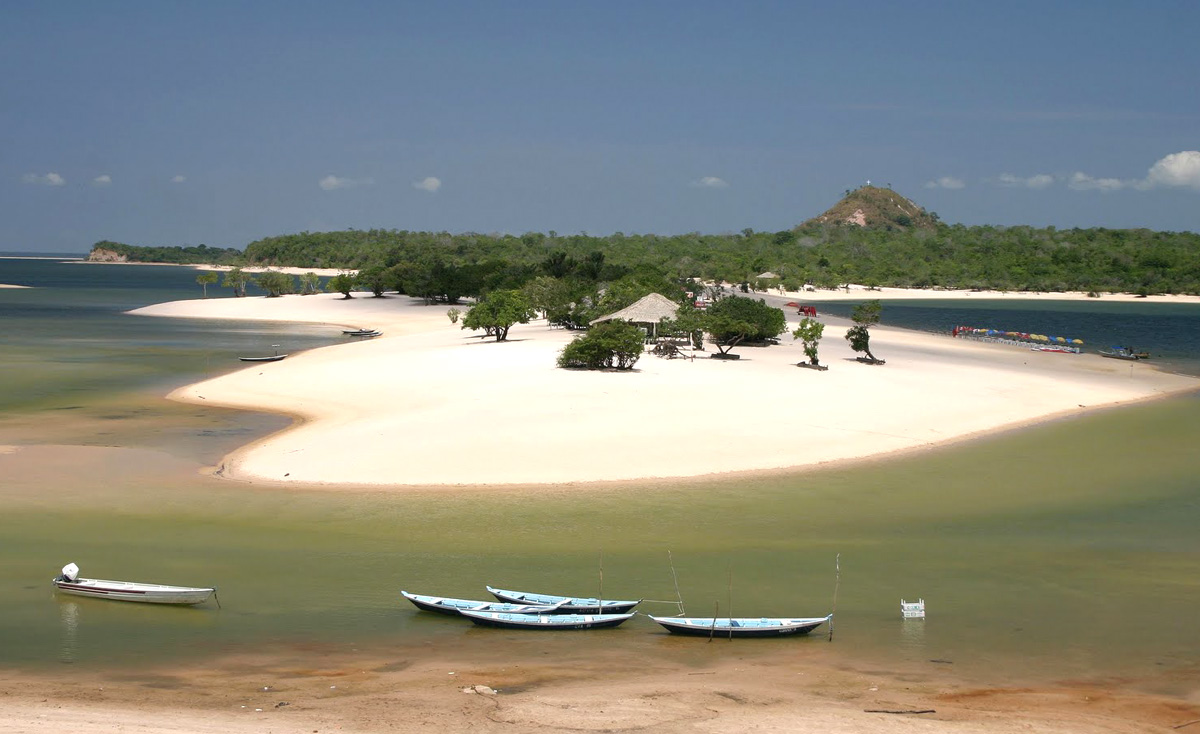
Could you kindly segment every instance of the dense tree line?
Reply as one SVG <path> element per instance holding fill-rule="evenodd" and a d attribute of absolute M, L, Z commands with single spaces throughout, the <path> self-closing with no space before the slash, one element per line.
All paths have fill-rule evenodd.
<path fill-rule="evenodd" d="M 806 283 L 829 288 L 850 282 L 882 286 L 1048 291 L 1074 291 L 1200 294 L 1200 234 L 1134 230 L 938 225 L 933 229 L 902 230 L 821 224 L 776 232 L 744 231 L 730 234 L 630 235 L 620 233 L 604 236 L 529 233 L 521 235 L 367 230 L 283 235 L 251 242 L 242 253 L 203 246 L 186 248 L 136 247 L 108 242 L 97 244 L 143 262 L 199 262 L 352 269 L 374 273 L 378 285 L 435 301 L 452 302 L 492 290 L 519 288 L 541 275 L 576 282 L 613 282 L 634 273 L 677 281 L 690 278 L 752 284 L 766 270 L 781 276 L 783 285 L 795 290 Z"/>
<path fill-rule="evenodd" d="M 234 248 L 215 248 L 204 245 L 180 247 L 160 246 L 136 246 L 105 240 L 95 243 L 92 250 L 106 250 L 124 257 L 133 262 L 148 262 L 170 264 L 204 264 L 233 265 L 243 262 L 245 256 L 243 252 Z"/>

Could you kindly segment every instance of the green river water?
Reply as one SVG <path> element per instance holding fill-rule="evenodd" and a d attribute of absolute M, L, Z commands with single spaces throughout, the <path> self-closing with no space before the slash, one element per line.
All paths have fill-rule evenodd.
<path fill-rule="evenodd" d="M 4 484 L 0 558 L 0 662 L 35 668 L 65 663 L 118 666 L 315 642 L 336 650 L 388 644 L 505 647 L 517 655 L 626 649 L 639 654 L 683 655 L 681 644 L 641 617 L 619 629 L 580 635 L 533 635 L 476 629 L 451 619 L 417 612 L 399 597 L 398 590 L 485 599 L 484 586 L 585 594 L 622 598 L 675 599 L 669 551 L 689 613 L 702 616 L 732 603 L 735 615 L 824 615 L 833 605 L 835 558 L 840 555 L 835 646 L 848 656 L 890 667 L 941 661 L 962 675 L 1004 680 L 1158 676 L 1193 673 L 1200 649 L 1194 613 L 1200 606 L 1200 489 L 1200 413 L 1195 396 L 1101 412 L 916 455 L 768 478 L 608 488 L 454 489 L 397 493 L 278 490 L 228 482 L 198 474 L 196 462 L 135 446 L 161 443 L 157 432 L 134 426 L 120 441 L 135 448 L 100 449 L 81 466 L 57 466 L 52 448 L 35 457 L 45 468 Z M 175 609 L 55 597 L 47 582 L 67 560 L 79 563 L 87 575 L 218 586 L 222 608 Z M 157 423 L 209 421 L 217 436 L 237 415 L 179 407 L 154 417 Z M 900 598 L 925 598 L 930 612 L 924 623 L 899 619 Z M 826 644 L 814 639 L 753 642 L 759 646 Z M 646 604 L 645 611 L 672 614 L 670 605 Z M 234 433 L 219 440 L 234 446 L 245 438 Z"/>
<path fill-rule="evenodd" d="M 295 651 L 300 657 L 371 650 L 386 656 L 464 653 L 496 658 L 578 660 L 626 654 L 631 664 L 786 651 L 886 670 L 940 670 L 980 682 L 1012 683 L 1115 678 L 1159 692 L 1190 695 L 1200 677 L 1200 532 L 1200 399 L 1196 395 L 1102 411 L 921 453 L 780 475 L 608 487 L 458 488 L 401 492 L 281 489 L 225 481 L 202 473 L 230 450 L 288 424 L 286 419 L 168 403 L 162 397 L 175 385 L 238 366 L 236 355 L 268 343 L 317 346 L 344 338 L 313 327 L 196 322 L 123 316 L 141 303 L 195 296 L 194 274 L 179 269 L 83 267 L 7 261 L 0 282 L 29 282 L 39 288 L 0 291 L 6 338 L 0 354 L 0 443 L 21 446 L 0 458 L 0 666 L 31 670 L 184 664 L 233 653 Z M 670 553 L 688 613 L 778 616 L 824 616 L 836 605 L 835 637 L 724 642 L 722 647 L 670 636 L 642 616 L 615 630 L 553 635 L 478 629 L 460 620 L 415 611 L 398 591 L 485 599 L 484 585 L 559 593 L 645 599 L 675 600 Z M 218 587 L 221 605 L 182 609 L 57 597 L 49 580 L 70 560 L 87 576 Z M 924 622 L 900 619 L 899 600 L 922 597 L 929 608 Z M 707 425 L 704 413 L 690 412 L 698 430 L 737 430 Z M 673 605 L 647 602 L 642 611 L 671 614 Z"/>

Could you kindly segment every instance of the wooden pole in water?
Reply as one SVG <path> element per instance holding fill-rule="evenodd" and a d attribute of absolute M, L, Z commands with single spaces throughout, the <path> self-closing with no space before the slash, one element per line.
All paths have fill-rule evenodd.
<path fill-rule="evenodd" d="M 709 642 L 711 642 L 715 633 L 715 628 L 718 614 L 719 610 L 719 602 L 714 602 L 714 612 L 712 622 L 710 629 L 710 633 Z"/>
<path fill-rule="evenodd" d="M 732 639 L 732 624 L 733 626 L 732 616 L 732 563 L 729 570 L 728 585 L 728 590 L 729 604 L 728 608 L 729 626 L 728 635 L 729 639 Z"/>
<path fill-rule="evenodd" d="M 668 552 L 669 562 L 673 578 L 674 585 L 677 596 L 677 601 L 679 612 L 679 616 L 683 616 L 686 614 L 681 594 L 679 589 L 676 572 L 673 565 L 673 559 L 671 551 L 669 549 Z"/>
<path fill-rule="evenodd" d="M 603 553 L 601 549 L 599 559 L 599 594 L 598 599 L 597 614 L 602 614 L 603 594 Z"/>
<path fill-rule="evenodd" d="M 840 553 L 835 556 L 835 589 L 833 597 L 833 606 L 829 620 L 829 632 L 828 641 L 831 642 L 833 638 L 834 628 L 834 619 L 833 615 L 836 613 L 836 609 L 838 590 L 840 583 Z"/>

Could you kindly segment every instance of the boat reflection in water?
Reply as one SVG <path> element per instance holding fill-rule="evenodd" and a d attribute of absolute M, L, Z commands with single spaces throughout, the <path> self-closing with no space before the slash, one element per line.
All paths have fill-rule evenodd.
<path fill-rule="evenodd" d="M 926 646 L 926 639 L 925 635 L 926 625 L 924 618 L 903 618 L 900 623 L 899 648 L 905 653 L 915 659 L 925 656 Z"/>
<path fill-rule="evenodd" d="M 78 633 L 80 606 L 76 601 L 60 601 L 59 606 L 62 633 L 59 648 L 59 661 L 68 664 L 76 662 L 78 647 Z"/>

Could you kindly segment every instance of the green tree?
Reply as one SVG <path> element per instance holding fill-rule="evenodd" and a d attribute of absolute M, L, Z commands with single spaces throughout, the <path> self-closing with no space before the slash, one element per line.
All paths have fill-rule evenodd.
<path fill-rule="evenodd" d="M 468 311 L 463 319 L 462 328 L 475 330 L 484 329 L 486 335 L 494 336 L 497 342 L 506 340 L 511 326 L 517 323 L 527 323 L 536 316 L 534 310 L 522 293 L 517 290 L 500 290 L 490 293 Z"/>
<path fill-rule="evenodd" d="M 598 324 L 590 329 L 582 336 L 574 340 L 563 349 L 558 358 L 557 365 L 563 368 L 607 369 L 631 370 L 644 352 L 644 334 L 639 328 L 629 323 L 620 321 L 609 321 Z"/>
<path fill-rule="evenodd" d="M 246 294 L 246 288 L 250 280 L 250 276 L 238 267 L 235 267 L 225 273 L 222 283 L 222 287 L 228 287 L 233 290 L 235 297 L 244 297 Z"/>
<path fill-rule="evenodd" d="M 389 282 L 388 271 L 384 267 L 376 265 L 367 267 L 359 271 L 355 278 L 356 284 L 365 288 L 371 291 L 375 297 L 383 297 L 384 292 Z"/>
<path fill-rule="evenodd" d="M 676 318 L 672 320 L 664 319 L 660 322 L 657 333 L 661 335 L 672 337 L 685 337 L 690 340 L 693 348 L 703 350 L 703 336 L 708 324 L 705 311 L 693 307 L 689 304 L 685 304 L 677 311 Z"/>
<path fill-rule="evenodd" d="M 211 284 L 216 284 L 219 279 L 218 273 L 209 271 L 202 273 L 196 277 L 196 282 L 202 286 L 203 292 L 203 297 L 207 299 L 207 286 Z"/>
<path fill-rule="evenodd" d="M 584 259 L 579 265 L 576 272 L 584 279 L 592 281 L 599 281 L 604 271 L 605 256 L 603 252 L 599 251 L 592 251 L 586 255 Z"/>
<path fill-rule="evenodd" d="M 294 279 L 292 276 L 276 270 L 268 270 L 261 273 L 252 280 L 262 289 L 266 291 L 268 297 L 277 297 L 294 292 Z"/>
<path fill-rule="evenodd" d="M 352 298 L 351 292 L 355 285 L 355 276 L 346 272 L 341 272 L 330 278 L 326 285 L 326 290 L 331 293 L 337 292 L 343 294 L 344 299 Z"/>
<path fill-rule="evenodd" d="M 302 273 L 299 277 L 301 295 L 309 295 L 318 293 L 319 289 L 319 277 L 315 272 L 311 272 Z"/>
<path fill-rule="evenodd" d="M 567 283 L 562 280 L 550 276 L 542 275 L 534 278 L 526 283 L 521 289 L 532 307 L 536 310 L 541 312 L 552 322 L 557 318 L 561 318 L 569 313 L 571 304 L 571 292 Z"/>
<path fill-rule="evenodd" d="M 736 346 L 746 340 L 753 341 L 761 341 L 775 338 L 786 330 L 786 318 L 782 310 L 766 305 L 765 301 L 741 297 L 723 298 L 708 308 L 704 317 L 705 326 L 721 354 L 727 354 Z"/>
<path fill-rule="evenodd" d="M 792 338 L 802 340 L 804 353 L 809 358 L 811 366 L 819 366 L 818 353 L 818 346 L 823 334 L 825 325 L 821 322 L 806 316 L 800 322 L 797 328 L 792 331 Z"/>
<path fill-rule="evenodd" d="M 546 273 L 551 277 L 558 279 L 564 278 L 572 272 L 576 266 L 576 262 L 563 251 L 555 251 L 544 259 L 541 266 Z"/>
<path fill-rule="evenodd" d="M 873 363 L 881 362 L 871 353 L 869 344 L 870 338 L 869 328 L 878 323 L 881 317 L 882 309 L 881 300 L 872 300 L 861 303 L 853 309 L 851 318 L 856 325 L 848 330 L 845 337 L 854 351 L 864 353 L 867 360 Z"/>

